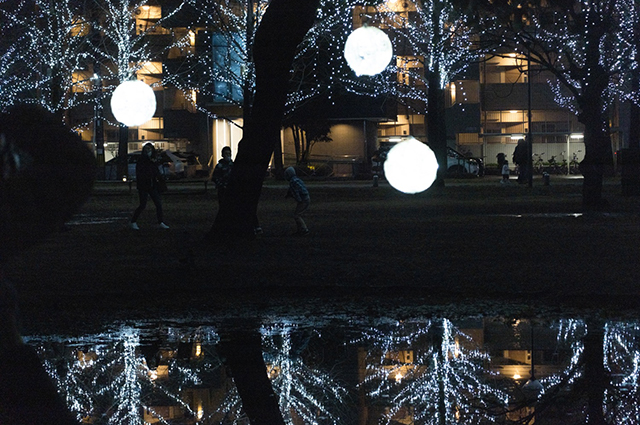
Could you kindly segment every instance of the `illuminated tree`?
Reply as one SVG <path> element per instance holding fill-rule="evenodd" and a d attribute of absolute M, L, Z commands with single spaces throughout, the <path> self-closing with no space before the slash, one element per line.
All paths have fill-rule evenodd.
<path fill-rule="evenodd" d="M 253 38 L 268 4 L 268 0 L 197 0 L 192 4 L 183 6 L 183 11 L 179 15 L 182 21 L 187 21 L 190 26 L 201 28 L 197 34 L 193 34 L 196 40 L 196 48 L 182 59 L 170 64 L 172 71 L 165 76 L 163 83 L 174 85 L 186 93 L 196 92 L 198 97 L 231 104 L 242 107 L 245 113 L 250 109 L 255 82 L 255 75 L 252 54 Z M 202 112 L 217 116 L 201 106 L 197 99 L 187 98 Z"/>
<path fill-rule="evenodd" d="M 322 2 L 316 24 L 311 30 L 301 48 L 294 65 L 295 73 L 287 110 L 294 112 L 309 108 L 309 104 L 320 103 L 306 115 L 322 117 L 325 112 L 349 95 L 376 99 L 380 102 L 389 98 L 417 114 L 427 115 L 428 141 L 437 154 L 442 170 L 446 170 L 445 88 L 456 75 L 460 75 L 477 57 L 472 41 L 473 37 L 472 27 L 466 22 L 466 17 L 455 8 L 453 3 L 435 0 L 406 2 L 360 1 L 329 1 Z M 343 50 L 347 38 L 353 29 L 354 15 L 367 24 L 381 27 L 392 39 L 395 56 L 385 72 L 374 76 L 356 76 L 343 59 Z"/>
<path fill-rule="evenodd" d="M 397 415 L 409 415 L 413 421 L 426 424 L 471 423 L 475 424 L 495 422 L 505 412 L 507 394 L 489 384 L 483 365 L 489 357 L 477 349 L 469 349 L 469 338 L 454 327 L 450 321 L 443 319 L 424 323 L 400 322 L 391 325 L 390 329 L 380 327 L 366 331 L 363 337 L 355 342 L 367 344 L 367 375 L 362 384 L 370 398 L 377 401 L 384 400 L 388 408 L 385 418 L 387 424 L 391 424 Z"/>
<path fill-rule="evenodd" d="M 3 42 L 0 46 L 3 50 L 0 62 L 0 90 L 3 102 L 2 107 L 6 108 L 18 103 L 34 103 L 42 106 L 52 112 L 60 112 L 74 107 L 81 101 L 76 95 L 74 87 L 88 83 L 74 78 L 74 72 L 83 67 L 89 55 L 86 36 L 90 27 L 82 17 L 82 2 L 74 0 L 37 0 L 33 2 L 1 2 L 0 7 L 0 18 L 3 22 L 2 29 Z"/>
<path fill-rule="evenodd" d="M 583 201 L 586 207 L 602 207 L 602 183 L 604 175 L 612 168 L 612 154 L 609 119 L 613 102 L 625 85 L 629 70 L 637 68 L 636 61 L 637 54 L 632 35 L 637 24 L 637 6 L 633 0 L 556 0 L 549 2 L 509 2 L 479 3 L 484 4 L 490 28 L 484 33 L 482 38 L 489 50 L 502 48 L 505 53 L 517 52 L 552 75 L 549 81 L 559 104 L 576 112 L 579 122 L 585 126 L 584 140 L 586 152 L 580 168 L 584 176 Z"/>

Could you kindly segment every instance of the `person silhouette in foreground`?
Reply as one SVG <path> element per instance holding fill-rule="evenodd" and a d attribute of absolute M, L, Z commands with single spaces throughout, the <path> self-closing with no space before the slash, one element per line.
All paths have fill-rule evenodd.
<path fill-rule="evenodd" d="M 309 231 L 303 218 L 302 215 L 308 208 L 310 204 L 310 196 L 305 184 L 301 179 L 297 177 L 295 169 L 292 167 L 288 167 L 285 171 L 285 178 L 289 183 L 289 189 L 286 196 L 289 197 L 293 197 L 296 202 L 296 207 L 294 211 L 294 219 L 296 223 L 297 229 L 296 235 L 302 236 L 307 235 Z"/>
<path fill-rule="evenodd" d="M 55 385 L 45 370 L 35 351 L 23 343 L 19 330 L 18 303 L 17 291 L 3 275 L 3 268 L 8 257 L 19 255 L 26 249 L 45 237 L 61 229 L 64 224 L 89 196 L 96 173 L 94 157 L 77 135 L 66 128 L 53 115 L 33 106 L 16 107 L 0 115 L 0 424 L 15 425 L 33 425 L 37 424 L 60 425 L 79 424 L 59 396 Z"/>
<path fill-rule="evenodd" d="M 161 174 L 156 161 L 157 155 L 153 142 L 144 144 L 140 158 L 136 164 L 136 184 L 139 196 L 139 205 L 135 211 L 131 220 L 130 227 L 135 230 L 140 230 L 137 221 L 141 213 L 146 207 L 148 198 L 151 197 L 156 209 L 157 222 L 159 227 L 163 229 L 170 229 L 164 222 L 164 219 L 159 187 L 159 181 L 164 178 Z"/>

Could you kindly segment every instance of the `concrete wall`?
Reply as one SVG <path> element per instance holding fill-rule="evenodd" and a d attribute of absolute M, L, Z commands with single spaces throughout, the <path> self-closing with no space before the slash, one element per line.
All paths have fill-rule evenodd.
<path fill-rule="evenodd" d="M 329 136 L 333 141 L 327 142 L 319 142 L 314 145 L 311 151 L 311 157 L 319 160 L 324 159 L 331 159 L 338 160 L 345 157 L 356 157 L 358 160 L 365 161 L 367 157 L 366 150 L 367 144 L 365 140 L 365 126 L 364 121 L 349 121 L 351 122 L 337 123 L 332 126 Z M 295 161 L 295 148 L 292 133 L 290 129 L 283 130 L 283 149 L 285 165 L 292 165 Z"/>

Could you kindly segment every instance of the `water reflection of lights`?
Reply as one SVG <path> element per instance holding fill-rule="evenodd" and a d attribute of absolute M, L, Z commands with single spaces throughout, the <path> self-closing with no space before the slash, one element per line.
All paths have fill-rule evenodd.
<path fill-rule="evenodd" d="M 199 402 L 197 408 L 196 420 L 200 421 L 204 418 L 205 414 L 202 402 Z"/>
<path fill-rule="evenodd" d="M 481 411 L 510 411 L 509 417 L 543 414 L 541 410 L 517 405 L 517 393 L 507 393 L 508 388 L 524 391 L 530 375 L 532 353 L 527 351 L 530 320 L 520 321 L 514 329 L 512 321 L 478 320 L 476 327 L 457 328 L 451 320 L 438 320 L 380 323 L 374 327 L 345 325 L 345 341 L 337 341 L 321 337 L 324 333 L 336 335 L 321 329 L 302 330 L 299 326 L 274 327 L 263 333 L 264 358 L 274 390 L 289 413 L 306 405 L 306 411 L 328 419 L 322 423 L 341 424 L 339 412 L 350 411 L 336 383 L 346 381 L 344 377 L 359 375 L 359 388 L 365 390 L 364 406 L 382 421 L 422 421 L 439 405 L 435 402 L 441 394 L 447 412 L 444 421 L 466 424 L 482 419 L 478 409 L 463 396 L 467 393 L 476 403 L 486 403 Z M 222 415 L 232 412 L 242 415 L 240 400 L 215 353 L 218 339 L 214 328 L 173 329 L 151 337 L 138 330 L 129 328 L 111 333 L 72 339 L 26 338 L 30 344 L 39 346 L 48 369 L 79 418 L 98 418 L 114 405 L 121 419 L 144 414 L 146 420 L 170 424 L 190 417 L 193 421 L 212 423 Z M 546 328 L 536 332 L 535 372 L 540 388 L 539 402 L 548 404 L 556 394 L 576 391 L 575 381 L 583 376 L 583 342 L 588 330 L 583 321 L 554 321 Z M 632 423 L 640 411 L 634 403 L 640 393 L 638 376 L 640 327 L 636 323 L 608 322 L 601 325 L 605 368 L 610 373 L 612 389 L 603 401 L 606 411 L 618 423 Z M 337 366 L 325 365 L 327 370 L 334 368 L 335 375 L 322 372 L 318 362 L 323 357 L 340 359 Z M 485 346 L 494 347 L 491 353 L 482 351 Z M 584 413 L 566 411 L 567 416 Z M 213 400 L 221 400 L 221 405 L 212 405 Z M 354 371 L 344 365 L 357 365 Z M 67 344 L 68 350 L 56 348 Z M 235 402 L 239 410 L 230 409 Z"/>

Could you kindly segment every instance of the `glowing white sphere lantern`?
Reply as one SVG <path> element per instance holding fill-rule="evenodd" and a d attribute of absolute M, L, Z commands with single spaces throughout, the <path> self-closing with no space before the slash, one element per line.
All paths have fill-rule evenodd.
<path fill-rule="evenodd" d="M 156 110 L 156 99 L 152 88 L 140 80 L 124 81 L 116 88 L 112 95 L 110 104 L 112 112 L 117 120 L 121 123 L 127 126 L 139 126 L 151 120 Z"/>
<path fill-rule="evenodd" d="M 392 187 L 404 193 L 413 194 L 424 191 L 430 187 L 435 180 L 437 175 L 438 163 L 434 152 L 425 144 L 413 138 L 396 144 L 388 153 L 387 158 L 384 163 L 384 168 L 385 176 Z"/>
<path fill-rule="evenodd" d="M 365 75 L 373 76 L 383 71 L 387 66 L 391 60 L 393 55 L 393 48 L 389 37 L 381 30 L 376 27 L 364 26 L 357 29 L 350 34 L 347 39 L 344 50 L 344 57 L 351 68 L 358 76 Z"/>

